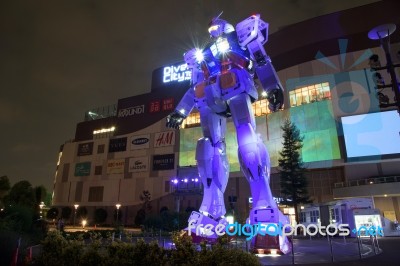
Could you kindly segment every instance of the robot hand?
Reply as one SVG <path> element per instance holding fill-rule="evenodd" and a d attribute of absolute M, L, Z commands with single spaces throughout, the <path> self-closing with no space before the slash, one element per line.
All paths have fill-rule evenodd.
<path fill-rule="evenodd" d="M 284 102 L 283 90 L 280 88 L 275 88 L 277 89 L 273 89 L 267 92 L 267 97 L 266 97 L 269 103 L 269 105 L 268 106 L 271 111 L 274 112 L 281 108 Z"/>
<path fill-rule="evenodd" d="M 167 120 L 166 125 L 166 127 L 171 128 L 179 129 L 179 128 L 183 121 L 186 117 L 187 116 L 182 115 L 182 114 L 175 110 L 175 111 L 168 115 L 166 119 Z"/>

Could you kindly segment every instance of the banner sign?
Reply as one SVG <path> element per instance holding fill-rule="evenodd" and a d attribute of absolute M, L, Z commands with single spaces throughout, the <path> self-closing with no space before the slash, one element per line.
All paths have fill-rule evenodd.
<path fill-rule="evenodd" d="M 108 160 L 107 165 L 107 174 L 123 174 L 124 172 L 125 163 L 125 159 L 116 159 L 112 160 Z"/>
<path fill-rule="evenodd" d="M 166 154 L 162 155 L 154 155 L 153 158 L 153 169 L 154 171 L 163 170 L 170 170 L 174 169 L 175 163 L 175 154 Z"/>
<path fill-rule="evenodd" d="M 159 147 L 163 147 L 168 146 L 175 145 L 175 131 L 166 131 L 164 132 L 156 133 L 155 135 L 154 142 L 154 146 L 155 148 Z"/>
<path fill-rule="evenodd" d="M 142 135 L 132 136 L 130 140 L 130 150 L 134 150 L 143 149 L 149 148 L 150 140 L 150 134 L 146 134 L 148 135 Z"/>
<path fill-rule="evenodd" d="M 88 176 L 90 175 L 91 163 L 92 162 L 84 162 L 80 163 L 76 163 L 75 167 L 75 171 L 74 175 L 77 176 Z"/>
<path fill-rule="evenodd" d="M 78 145 L 78 151 L 77 156 L 80 156 L 91 155 L 93 151 L 93 142 L 88 142 L 90 143 L 83 143 Z"/>
<path fill-rule="evenodd" d="M 109 152 L 115 152 L 126 151 L 127 141 L 127 137 L 122 138 L 110 139 L 109 146 Z"/>
<path fill-rule="evenodd" d="M 149 170 L 149 157 L 138 157 L 136 158 L 130 158 L 129 161 L 129 172 L 145 172 Z"/>

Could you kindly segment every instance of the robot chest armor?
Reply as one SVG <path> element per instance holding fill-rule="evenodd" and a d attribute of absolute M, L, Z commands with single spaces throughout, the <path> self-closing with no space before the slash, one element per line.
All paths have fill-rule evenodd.
<path fill-rule="evenodd" d="M 227 102 L 233 97 L 241 93 L 246 92 L 252 95 L 256 92 L 253 81 L 247 71 L 243 69 L 232 69 L 230 70 L 211 77 L 195 85 L 194 90 L 196 107 L 200 108 L 204 106 L 208 106 L 216 112 L 219 113 L 224 112 L 227 108 Z"/>

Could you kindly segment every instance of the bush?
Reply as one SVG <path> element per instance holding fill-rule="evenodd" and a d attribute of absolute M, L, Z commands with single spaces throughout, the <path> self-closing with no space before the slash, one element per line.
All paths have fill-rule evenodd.
<path fill-rule="evenodd" d="M 223 245 L 219 244 L 214 245 L 211 249 L 207 249 L 204 243 L 201 246 L 201 250 L 198 252 L 193 244 L 190 235 L 174 233 L 172 238 L 175 244 L 175 249 L 170 250 L 166 250 L 154 242 L 150 243 L 145 243 L 144 239 L 140 239 L 134 244 L 117 241 L 104 241 L 103 237 L 98 233 L 90 233 L 90 241 L 85 241 L 89 244 L 84 244 L 82 238 L 68 239 L 64 238 L 59 231 L 51 231 L 41 245 L 43 245 L 42 254 L 32 263 L 35 265 L 53 265 L 57 266 L 62 265 L 113 265 L 191 265 L 195 266 L 206 265 L 260 265 L 258 259 L 253 255 L 242 250 L 232 249 L 227 249 Z"/>

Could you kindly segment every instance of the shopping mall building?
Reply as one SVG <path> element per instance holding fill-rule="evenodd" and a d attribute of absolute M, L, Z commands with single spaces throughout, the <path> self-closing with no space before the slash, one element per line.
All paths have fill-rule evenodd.
<path fill-rule="evenodd" d="M 368 63 L 372 54 L 378 54 L 382 65 L 386 64 L 385 54 L 378 40 L 370 40 L 367 33 L 376 26 L 389 23 L 400 25 L 400 1 L 380 1 L 371 4 L 318 17 L 285 27 L 270 35 L 265 48 L 270 56 L 285 89 L 285 100 L 284 109 L 274 113 L 269 113 L 266 100 L 261 96 L 253 105 L 257 123 L 257 130 L 269 150 L 271 161 L 271 188 L 277 200 L 281 199 L 277 166 L 283 138 L 281 126 L 287 117 L 296 124 L 304 138 L 302 154 L 308 180 L 308 193 L 315 203 L 357 197 L 367 197 L 373 199 L 374 207 L 380 210 L 381 215 L 393 219 L 400 219 L 400 117 L 395 106 L 390 106 L 394 99 L 394 94 L 390 87 L 377 91 L 377 83 Z M 120 211 L 124 225 L 132 225 L 137 211 L 142 205 L 141 195 L 147 190 L 151 195 L 152 212 L 158 212 L 162 207 L 183 211 L 200 207 L 202 189 L 196 169 L 195 153 L 196 141 L 202 136 L 199 124 L 199 114 L 195 111 L 185 120 L 183 128 L 175 131 L 165 127 L 165 117 L 172 111 L 190 85 L 190 75 L 184 63 L 165 62 L 165 65 L 153 71 L 151 92 L 118 100 L 116 104 L 86 112 L 84 121 L 77 124 L 75 138 L 61 145 L 54 183 L 53 206 L 60 207 L 79 205 L 87 208 L 91 220 L 96 207 L 109 211 L 108 224 L 112 222 L 116 204 L 121 204 Z M 251 207 L 251 197 L 248 183 L 240 171 L 234 127 L 230 120 L 226 140 L 231 173 L 225 195 L 227 211 L 233 208 L 238 219 L 246 218 Z M 400 29 L 390 36 L 392 58 L 394 62 L 399 61 L 400 39 Z M 383 107 L 377 92 L 384 93 L 389 99 L 389 107 Z M 387 70 L 379 70 L 387 85 L 391 82 Z"/>

